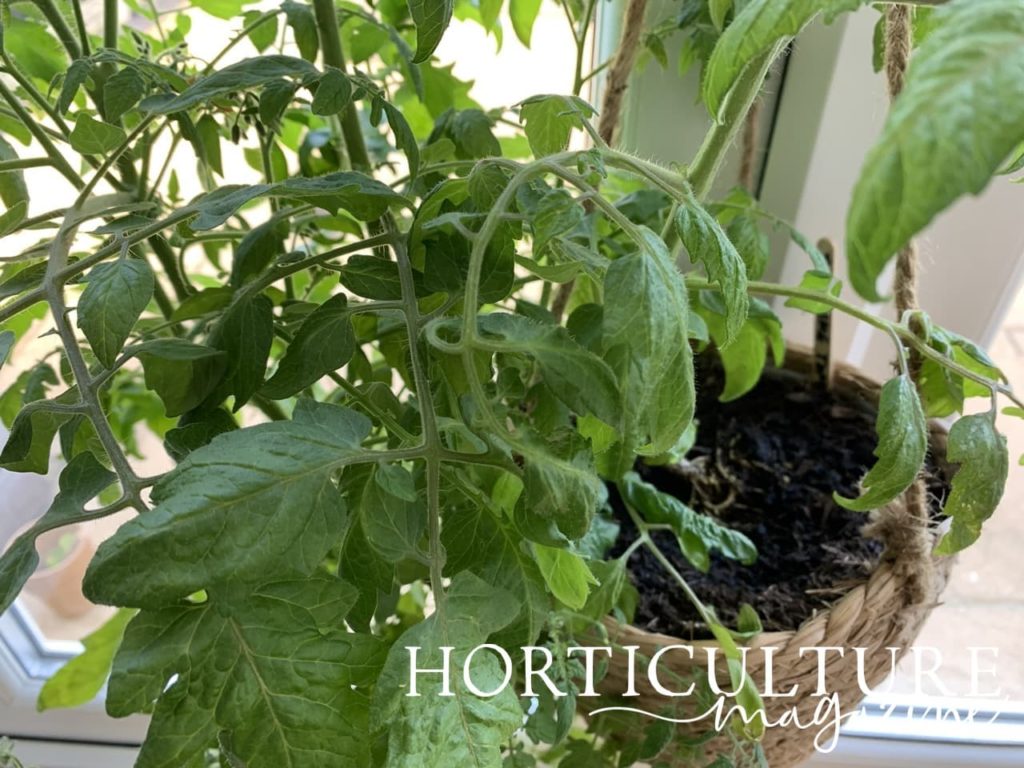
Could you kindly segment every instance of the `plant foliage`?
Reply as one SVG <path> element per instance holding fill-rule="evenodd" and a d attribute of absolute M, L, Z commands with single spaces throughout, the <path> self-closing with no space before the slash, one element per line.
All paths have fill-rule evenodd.
<path fill-rule="evenodd" d="M 437 54 L 453 19 L 476 21 L 499 40 L 508 28 L 529 45 L 541 0 L 286 1 L 256 9 L 242 0 L 201 0 L 188 13 L 107 1 L 102 29 L 85 24 L 80 5 L 39 0 L 4 7 L 0 45 L 0 231 L 8 244 L 0 268 L 0 365 L 12 382 L 0 398 L 6 437 L 0 469 L 38 474 L 60 465 L 59 492 L 47 512 L 0 555 L 0 609 L 8 609 L 39 562 L 34 539 L 48 530 L 127 511 L 132 515 L 99 548 L 84 579 L 86 596 L 119 612 L 42 691 L 41 707 L 72 706 L 92 698 L 109 678 L 105 707 L 112 716 L 150 715 L 138 766 L 427 766 L 620 765 L 693 752 L 663 725 L 594 717 L 583 731 L 574 724 L 582 669 L 564 653 L 610 615 L 629 622 L 636 601 L 623 558 L 608 557 L 619 528 L 609 514 L 609 487 L 625 502 L 642 545 L 657 550 L 649 531 L 668 527 L 694 566 L 708 570 L 714 553 L 750 564 L 758 556 L 752 541 L 639 479 L 636 462 L 677 460 L 693 441 L 694 351 L 717 348 L 727 378 L 723 400 L 743 396 L 784 352 L 781 323 L 761 296 L 780 296 L 809 313 L 848 312 L 890 335 L 916 366 L 885 384 L 879 409 L 877 463 L 848 507 L 868 511 L 890 502 L 916 479 L 927 449 L 925 417 L 960 413 L 968 396 L 991 397 L 993 413 L 962 417 L 950 433 L 949 458 L 960 465 L 946 510 L 953 522 L 939 549 L 949 554 L 973 542 L 1000 500 L 1009 458 L 994 425 L 995 399 L 1012 394 L 983 350 L 919 315 L 890 323 L 847 302 L 820 251 L 786 224 L 814 267 L 798 287 L 764 282 L 767 212 L 746 192 L 709 200 L 712 178 L 755 97 L 773 54 L 816 16 L 852 11 L 860 2 L 686 0 L 674 18 L 653 26 L 644 43 L 661 59 L 669 31 L 687 31 L 686 56 L 703 67 L 703 104 L 713 117 L 702 153 L 682 173 L 607 146 L 591 123 L 596 111 L 584 98 L 596 0 L 560 0 L 578 50 L 574 91 L 485 109 Z M 1010 0 L 956 0 L 934 13 L 903 92 L 864 167 L 849 213 L 850 280 L 861 296 L 877 299 L 877 279 L 893 253 L 958 197 L 981 190 L 1024 138 L 1024 8 Z M 438 667 L 448 646 L 454 670 L 486 642 L 548 648 L 565 697 L 520 698 L 515 684 L 496 697 L 480 697 L 458 676 L 450 697 L 429 677 L 420 697 L 407 697 L 408 646 L 422 646 L 421 667 Z M 737 630 L 726 629 L 673 572 L 736 668 L 738 639 L 760 630 L 749 609 Z M 189 52 L 190 30 L 223 19 L 231 35 L 209 61 Z M 477 653 L 469 664 L 475 684 L 486 691 L 503 678 L 497 657 Z M 755 725 L 731 729 L 737 749 L 713 764 L 728 765 L 764 732 Z M 740 703 L 749 713 L 762 706 L 753 686 L 743 684 Z M 37 172 L 64 189 L 41 195 Z M 166 456 L 145 447 L 141 432 L 156 436 Z M 158 474 L 142 473 L 142 458 L 163 461 Z"/>

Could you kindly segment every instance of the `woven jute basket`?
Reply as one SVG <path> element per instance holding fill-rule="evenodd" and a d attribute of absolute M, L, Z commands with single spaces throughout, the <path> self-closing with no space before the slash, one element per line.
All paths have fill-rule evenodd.
<path fill-rule="evenodd" d="M 842 647 L 844 655 L 829 651 L 825 668 L 827 693 L 837 695 L 841 712 L 852 713 L 864 697 L 859 684 L 855 648 L 864 648 L 864 680 L 870 688 L 881 683 L 890 672 L 893 657 L 888 648 L 898 648 L 897 659 L 913 642 L 947 581 L 954 559 L 932 555 L 937 536 L 930 525 L 924 483 L 920 480 L 900 498 L 868 516 L 863 534 L 881 540 L 885 547 L 876 567 L 863 582 L 852 586 L 827 609 L 809 618 L 796 631 L 763 633 L 748 643 L 747 670 L 760 689 L 764 691 L 765 647 L 772 647 L 773 691 L 787 691 L 797 684 L 799 692 L 793 698 L 765 698 L 767 722 L 777 722 L 784 713 L 795 709 L 802 723 L 811 721 L 822 697 L 815 695 L 818 684 L 818 659 L 814 652 L 799 653 L 802 647 Z M 618 646 L 637 646 L 637 659 L 650 659 L 658 649 L 679 644 L 694 647 L 693 660 L 684 652 L 668 652 L 659 659 L 660 680 L 663 686 L 673 689 L 672 677 L 694 680 L 707 665 L 706 649 L 713 642 L 680 639 L 623 625 L 608 617 L 604 622 L 612 643 Z M 601 706 L 620 704 L 656 713 L 664 711 L 667 699 L 655 691 L 644 673 L 635 674 L 636 696 L 615 700 L 628 686 L 626 655 L 614 653 L 606 676 L 600 684 Z M 761 743 L 771 768 L 787 768 L 804 762 L 814 751 L 818 728 L 768 727 Z M 834 368 L 832 387 L 838 394 L 863 398 L 877 405 L 880 386 L 847 365 Z M 786 368 L 799 373 L 809 373 L 813 362 L 810 353 L 795 350 L 787 355 Z M 940 466 L 945 455 L 945 430 L 937 424 L 931 425 L 931 450 Z M 708 732 L 714 725 L 711 720 L 677 726 L 684 737 Z M 728 746 L 724 736 L 718 736 L 703 747 L 709 756 Z M 716 675 L 724 687 L 729 687 L 728 673 Z"/>

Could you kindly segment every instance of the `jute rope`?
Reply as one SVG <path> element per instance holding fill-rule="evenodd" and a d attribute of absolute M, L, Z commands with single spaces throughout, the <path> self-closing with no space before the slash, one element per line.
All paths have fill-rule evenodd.
<path fill-rule="evenodd" d="M 740 162 L 740 169 L 738 178 L 739 184 L 752 194 L 756 193 L 756 174 L 759 156 L 760 118 L 763 102 L 758 98 L 751 106 L 746 118 L 742 138 Z"/>
<path fill-rule="evenodd" d="M 605 81 L 597 130 L 600 137 L 607 144 L 612 145 L 621 120 L 621 115 L 630 77 L 635 63 L 644 26 L 647 0 L 630 0 L 625 13 L 618 47 Z M 552 301 L 551 312 L 555 319 L 560 321 L 569 303 L 575 284 L 573 279 L 560 285 Z M 586 211 L 592 210 L 593 203 L 589 200 L 584 203 Z"/>
<path fill-rule="evenodd" d="M 930 551 L 932 538 L 928 530 L 927 494 L 922 480 L 918 478 L 905 494 L 906 506 L 897 513 L 887 510 L 878 514 L 864 532 L 887 542 L 886 556 L 900 572 L 908 600 L 908 614 L 922 610 L 932 601 L 935 590 L 933 582 Z M 886 10 L 885 45 L 885 71 L 890 101 L 895 101 L 903 90 L 912 46 L 912 9 L 905 5 L 890 5 Z M 894 298 L 898 317 L 917 309 L 918 252 L 916 242 L 912 240 L 897 253 L 894 283 Z M 916 382 L 919 378 L 920 360 L 912 355 L 909 362 L 911 376 Z"/>
<path fill-rule="evenodd" d="M 615 57 L 609 69 L 604 88 L 598 126 L 598 133 L 607 144 L 613 144 L 616 132 L 620 123 L 624 99 L 635 62 L 644 25 L 644 19 L 647 7 L 647 0 L 630 0 L 625 12 L 619 44 Z"/>
<path fill-rule="evenodd" d="M 912 44 L 911 7 L 906 5 L 890 5 L 886 11 L 885 60 L 885 70 L 890 101 L 894 101 L 903 90 Z M 894 283 L 895 291 L 895 303 L 898 314 L 901 318 L 906 311 L 918 309 L 917 284 L 918 266 L 918 254 L 916 244 L 912 239 L 897 255 L 896 271 Z"/>

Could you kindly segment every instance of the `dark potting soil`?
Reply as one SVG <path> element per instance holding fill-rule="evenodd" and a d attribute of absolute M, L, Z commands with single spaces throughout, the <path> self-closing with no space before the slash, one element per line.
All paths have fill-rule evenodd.
<path fill-rule="evenodd" d="M 749 537 L 758 549 L 758 561 L 749 567 L 713 553 L 708 573 L 700 573 L 687 562 L 670 532 L 655 532 L 652 537 L 701 598 L 728 626 L 735 626 L 736 613 L 743 602 L 753 605 L 767 631 L 794 630 L 806 619 L 827 607 L 872 571 L 882 551 L 881 543 L 860 534 L 868 516 L 841 508 L 831 497 L 835 489 L 849 498 L 858 495 L 858 482 L 874 461 L 876 407 L 860 397 L 820 389 L 787 371 L 769 368 L 754 391 L 729 404 L 717 401 L 723 384 L 721 370 L 704 360 L 698 361 L 697 440 L 683 467 L 638 467 L 643 478 L 702 513 L 708 514 Z M 641 547 L 629 560 L 630 576 L 640 595 L 634 624 L 640 628 L 684 639 L 702 639 L 710 636 L 688 600 L 650 552 Z M 611 501 L 622 528 L 612 554 L 620 554 L 635 538 L 635 530 L 613 488 Z M 928 483 L 933 516 L 937 515 L 947 491 L 946 481 L 929 455 Z"/>

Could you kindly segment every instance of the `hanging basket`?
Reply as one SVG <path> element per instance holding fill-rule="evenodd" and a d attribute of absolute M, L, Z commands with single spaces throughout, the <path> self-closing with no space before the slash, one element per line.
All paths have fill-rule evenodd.
<path fill-rule="evenodd" d="M 797 712 L 801 723 L 811 722 L 822 697 L 815 695 L 818 683 L 818 661 L 815 652 L 800 654 L 800 648 L 831 646 L 845 648 L 843 657 L 832 651 L 826 655 L 825 674 L 827 693 L 837 695 L 841 713 L 852 713 L 863 699 L 854 648 L 865 648 L 863 667 L 867 687 L 877 686 L 889 675 L 893 658 L 887 648 L 899 648 L 899 657 L 913 642 L 944 587 L 955 559 L 931 554 L 937 538 L 929 525 L 923 484 L 920 480 L 903 495 L 868 518 L 863 535 L 881 540 L 885 550 L 866 579 L 850 588 L 828 608 L 810 617 L 795 631 L 762 633 L 748 643 L 747 670 L 760 691 L 764 691 L 765 647 L 772 647 L 773 691 L 780 692 L 799 686 L 793 698 L 764 698 L 768 723 L 778 722 L 785 712 Z M 673 644 L 693 647 L 693 658 L 683 651 L 666 653 L 659 660 L 660 680 L 668 688 L 673 688 L 672 677 L 692 681 L 707 665 L 706 648 L 716 645 L 711 641 L 693 641 L 650 632 L 606 618 L 604 624 L 615 647 L 637 646 L 637 660 L 650 659 L 659 649 Z M 620 652 L 612 654 L 607 674 L 599 686 L 602 697 L 597 706 L 626 706 L 654 713 L 664 712 L 667 705 L 675 705 L 675 717 L 692 717 L 707 710 L 704 706 L 687 711 L 689 699 L 668 699 L 653 688 L 638 660 L 635 684 L 638 696 L 616 699 L 629 686 L 628 656 Z M 761 743 L 771 768 L 785 768 L 800 764 L 814 752 L 819 727 L 804 729 L 783 726 L 767 728 Z M 832 389 L 840 395 L 862 398 L 877 406 L 880 386 L 849 366 L 840 365 L 835 368 Z M 785 368 L 808 377 L 813 365 L 812 355 L 802 351 L 789 351 Z M 939 424 L 931 424 L 931 452 L 938 457 L 945 457 L 946 432 Z M 714 728 L 712 717 L 699 723 L 675 725 L 681 736 L 699 736 Z M 728 748 L 727 738 L 721 735 L 703 745 L 708 757 Z M 729 677 L 723 662 L 717 678 L 728 691 Z"/>

